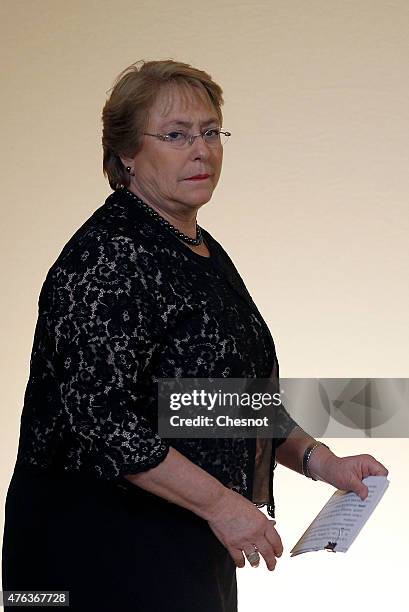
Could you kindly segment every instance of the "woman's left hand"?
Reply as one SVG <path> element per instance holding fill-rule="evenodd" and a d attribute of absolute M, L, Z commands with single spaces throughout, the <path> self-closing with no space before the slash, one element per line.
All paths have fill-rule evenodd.
<path fill-rule="evenodd" d="M 368 488 L 361 481 L 369 475 L 380 476 L 388 476 L 388 470 L 378 461 L 370 455 L 366 454 L 344 457 L 338 457 L 332 453 L 321 464 L 318 475 L 321 479 L 339 489 L 354 492 L 363 500 L 368 496 Z"/>

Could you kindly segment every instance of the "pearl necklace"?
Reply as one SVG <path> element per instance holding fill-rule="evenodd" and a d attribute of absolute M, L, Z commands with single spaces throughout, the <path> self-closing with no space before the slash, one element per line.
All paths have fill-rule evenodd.
<path fill-rule="evenodd" d="M 199 246 L 203 241 L 203 236 L 202 231 L 200 227 L 196 221 L 196 238 L 192 238 L 179 230 L 168 221 L 160 215 L 150 206 L 144 202 L 137 196 L 132 192 L 125 188 L 124 191 L 127 195 L 131 196 L 143 209 L 149 213 L 150 216 L 158 222 L 165 227 L 175 235 L 182 240 L 187 243 L 195 246 Z"/>

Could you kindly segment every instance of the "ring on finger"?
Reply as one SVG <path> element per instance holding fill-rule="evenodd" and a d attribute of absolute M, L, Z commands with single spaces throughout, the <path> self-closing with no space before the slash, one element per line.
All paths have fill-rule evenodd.
<path fill-rule="evenodd" d="M 254 546 L 254 551 L 249 553 L 245 553 L 246 557 L 251 565 L 255 565 L 259 564 L 260 560 L 260 556 L 256 545 L 252 545 Z"/>

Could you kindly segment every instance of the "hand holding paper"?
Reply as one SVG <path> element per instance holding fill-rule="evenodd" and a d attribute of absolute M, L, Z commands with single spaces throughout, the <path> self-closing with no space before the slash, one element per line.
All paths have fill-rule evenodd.
<path fill-rule="evenodd" d="M 339 490 L 335 492 L 290 552 L 292 556 L 307 552 L 323 549 L 342 552 L 346 552 L 366 522 L 387 489 L 389 482 L 385 476 L 368 476 L 362 482 L 368 489 L 368 496 L 363 501 L 355 492 Z"/>
<path fill-rule="evenodd" d="M 313 453 L 309 463 L 310 471 L 320 479 L 343 491 L 351 491 L 356 493 L 361 499 L 365 499 L 368 492 L 364 480 L 370 476 L 388 476 L 388 471 L 385 466 L 369 454 L 363 454 L 345 457 L 339 457 L 331 452 L 324 462 L 320 462 L 318 453 Z"/>

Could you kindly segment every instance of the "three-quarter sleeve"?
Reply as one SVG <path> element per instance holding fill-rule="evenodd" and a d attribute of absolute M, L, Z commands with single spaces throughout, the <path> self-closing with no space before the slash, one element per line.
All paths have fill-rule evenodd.
<path fill-rule="evenodd" d="M 149 287 L 151 279 L 144 256 L 127 236 L 107 236 L 102 233 L 86 242 L 77 254 L 63 257 L 55 269 L 53 277 L 53 326 L 59 390 L 62 406 L 62 421 L 69 469 L 88 471 L 103 479 L 117 479 L 128 473 L 140 472 L 156 466 L 166 458 L 169 447 L 156 433 L 156 401 L 151 384 L 150 371 L 153 358 L 160 347 L 160 322 Z"/>
<path fill-rule="evenodd" d="M 282 403 L 274 407 L 274 426 L 275 430 L 274 445 L 276 449 L 285 441 L 293 430 L 298 424 L 289 414 Z M 279 381 L 279 365 L 276 355 L 271 376 L 270 377 Z"/>

